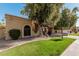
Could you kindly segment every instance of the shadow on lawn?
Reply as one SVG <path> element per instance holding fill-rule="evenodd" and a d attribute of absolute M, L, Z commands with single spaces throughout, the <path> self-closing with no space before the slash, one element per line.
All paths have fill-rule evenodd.
<path fill-rule="evenodd" d="M 52 41 L 62 41 L 64 39 L 59 39 L 61 38 L 57 39 L 49 39 Z"/>

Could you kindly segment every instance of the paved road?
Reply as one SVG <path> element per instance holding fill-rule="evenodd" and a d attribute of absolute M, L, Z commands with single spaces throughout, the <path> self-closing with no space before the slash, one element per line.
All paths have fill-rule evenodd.
<path fill-rule="evenodd" d="M 64 52 L 60 55 L 63 56 L 79 56 L 79 36 L 66 36 L 70 38 L 75 38 L 76 39 Z"/>

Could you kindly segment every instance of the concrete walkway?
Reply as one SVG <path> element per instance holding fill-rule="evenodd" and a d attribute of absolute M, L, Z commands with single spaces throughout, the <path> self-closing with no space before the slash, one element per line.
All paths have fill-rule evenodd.
<path fill-rule="evenodd" d="M 76 39 L 64 52 L 60 55 L 63 56 L 79 56 L 79 36 L 66 36 L 70 38 L 75 38 Z"/>
<path fill-rule="evenodd" d="M 27 43 L 29 43 L 34 41 L 45 40 L 50 38 L 44 37 L 38 37 L 36 38 L 28 38 L 24 39 L 12 40 L 0 40 L 0 52 L 7 50 L 11 48 L 13 48 L 20 45 Z"/>

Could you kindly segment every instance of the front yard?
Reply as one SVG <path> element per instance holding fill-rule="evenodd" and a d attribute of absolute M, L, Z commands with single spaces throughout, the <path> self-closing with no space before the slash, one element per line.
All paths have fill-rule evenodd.
<path fill-rule="evenodd" d="M 3 52 L 0 52 L 0 55 L 3 56 L 57 56 L 61 54 L 74 40 L 75 39 L 67 38 L 62 39 L 64 40 L 60 39 L 54 39 L 56 38 L 48 40 L 43 40 L 29 43 L 24 44 L 20 46 L 18 46 L 16 47 Z"/>

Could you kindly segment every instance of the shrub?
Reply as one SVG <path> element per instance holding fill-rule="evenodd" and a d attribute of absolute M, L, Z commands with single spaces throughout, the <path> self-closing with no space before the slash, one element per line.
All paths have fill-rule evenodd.
<path fill-rule="evenodd" d="M 19 29 L 11 29 L 9 32 L 10 37 L 14 40 L 17 40 L 19 37 L 21 33 Z"/>

